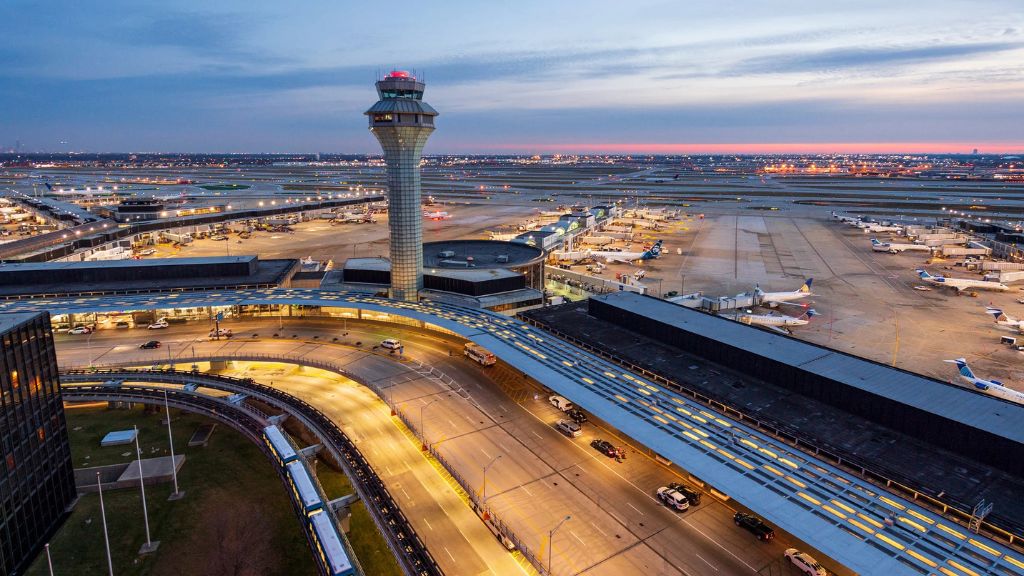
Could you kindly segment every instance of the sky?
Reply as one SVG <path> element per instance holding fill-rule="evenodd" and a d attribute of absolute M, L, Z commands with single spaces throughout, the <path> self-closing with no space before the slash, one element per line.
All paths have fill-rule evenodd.
<path fill-rule="evenodd" d="M 390 69 L 412 70 L 428 84 L 424 99 L 441 113 L 425 153 L 577 153 L 938 152 L 1024 152 L 1024 4 L 1019 0 L 892 0 L 828 1 L 765 0 L 424 2 L 307 1 L 303 2 L 105 0 L 101 2 L 4 0 L 0 14 L 0 149 L 20 141 L 23 150 L 110 152 L 291 152 L 373 153 L 379 150 L 362 113 L 377 100 L 372 81 Z"/>

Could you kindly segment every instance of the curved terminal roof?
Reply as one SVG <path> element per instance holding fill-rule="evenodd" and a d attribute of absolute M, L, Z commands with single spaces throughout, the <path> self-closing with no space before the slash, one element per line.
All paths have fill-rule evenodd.
<path fill-rule="evenodd" d="M 269 289 L 232 291 L 167 293 L 155 295 L 0 301 L 0 312 L 48 310 L 55 313 L 256 305 L 295 305 L 352 308 L 399 315 L 442 327 L 486 348 L 505 361 L 667 459 L 680 463 L 692 474 L 745 505 L 794 536 L 809 543 L 857 573 L 896 576 L 935 573 L 938 566 L 968 569 L 944 572 L 1024 576 L 1024 555 L 986 536 L 973 533 L 915 503 L 780 442 L 716 410 L 653 384 L 640 374 L 629 371 L 520 321 L 489 311 L 436 302 L 403 302 L 356 293 L 306 289 Z"/>

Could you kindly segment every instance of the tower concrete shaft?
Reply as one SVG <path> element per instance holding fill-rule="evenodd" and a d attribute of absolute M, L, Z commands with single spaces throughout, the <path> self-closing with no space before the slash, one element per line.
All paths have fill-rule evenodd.
<path fill-rule="evenodd" d="M 425 85 L 406 73 L 395 71 L 376 83 L 380 100 L 365 113 L 369 118 L 370 129 L 381 145 L 385 158 L 388 186 L 391 275 L 391 298 L 415 302 L 422 287 L 422 220 L 420 166 L 422 150 L 434 128 L 433 119 L 438 113 L 421 99 Z"/>

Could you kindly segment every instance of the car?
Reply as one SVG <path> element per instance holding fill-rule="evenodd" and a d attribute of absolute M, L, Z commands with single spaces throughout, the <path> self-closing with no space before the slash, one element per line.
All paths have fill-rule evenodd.
<path fill-rule="evenodd" d="M 144 343 L 139 346 L 140 349 L 155 349 L 160 347 L 161 345 L 160 341 L 155 340 L 151 340 Z"/>
<path fill-rule="evenodd" d="M 216 241 L 227 241 L 229 237 L 222 235 L 216 235 L 211 237 L 211 240 Z"/>
<path fill-rule="evenodd" d="M 811 556 L 794 548 L 790 548 L 784 551 L 785 556 L 798 569 L 804 573 L 811 576 L 828 576 L 827 570 L 823 567 Z"/>
<path fill-rule="evenodd" d="M 674 482 L 667 485 L 668 487 L 679 492 L 685 496 L 690 504 L 693 506 L 699 505 L 701 501 L 701 493 L 691 489 L 683 484 Z"/>
<path fill-rule="evenodd" d="M 589 444 L 599 452 L 609 457 L 614 457 L 618 456 L 618 449 L 614 445 L 607 441 L 600 439 L 595 439 Z"/>
<path fill-rule="evenodd" d="M 166 329 L 169 325 L 166 319 L 161 318 L 152 323 L 147 326 L 147 329 L 151 330 L 154 329 Z"/>
<path fill-rule="evenodd" d="M 138 254 L 141 256 L 148 256 L 156 254 L 157 251 L 154 249 L 147 249 L 140 251 Z"/>
<path fill-rule="evenodd" d="M 209 336 L 210 338 L 225 337 L 230 338 L 233 334 L 231 330 L 222 328 L 220 329 L 215 329 L 210 331 Z"/>
<path fill-rule="evenodd" d="M 552 395 L 548 397 L 551 404 L 553 406 L 564 412 L 568 412 L 574 408 L 573 404 L 565 398 L 559 395 Z"/>
<path fill-rule="evenodd" d="M 381 347 L 392 350 L 397 350 L 403 347 L 400 341 L 396 339 L 390 339 L 390 338 L 382 341 L 380 345 Z"/>
<path fill-rule="evenodd" d="M 569 420 L 558 420 L 555 425 L 558 430 L 570 438 L 575 438 L 582 435 L 582 429 L 579 424 L 576 423 Z"/>
<path fill-rule="evenodd" d="M 117 321 L 115 325 L 116 328 L 123 329 L 130 328 L 130 326 L 129 322 L 125 321 Z"/>
<path fill-rule="evenodd" d="M 758 517 L 751 514 L 740 512 L 736 512 L 734 516 L 734 523 L 755 535 L 760 541 L 767 542 L 773 539 L 775 535 L 774 530 Z"/>
<path fill-rule="evenodd" d="M 566 411 L 566 415 L 574 421 L 579 424 L 583 424 L 587 422 L 588 418 L 584 412 L 578 408 L 571 408 L 570 410 Z"/>
<path fill-rule="evenodd" d="M 689 507 L 689 503 L 685 496 L 677 491 L 666 486 L 658 488 L 657 493 L 657 497 L 668 507 L 678 511 L 686 511 Z"/>
<path fill-rule="evenodd" d="M 87 334 L 91 334 L 94 330 L 90 327 L 86 326 L 79 326 L 68 330 L 68 334 L 76 335 Z"/>

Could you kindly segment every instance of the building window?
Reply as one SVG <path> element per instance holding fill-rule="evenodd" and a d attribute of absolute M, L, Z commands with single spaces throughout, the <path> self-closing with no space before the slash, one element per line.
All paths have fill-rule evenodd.
<path fill-rule="evenodd" d="M 375 122 L 392 122 L 393 118 L 392 114 L 375 114 L 373 118 Z"/>

